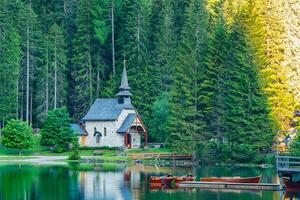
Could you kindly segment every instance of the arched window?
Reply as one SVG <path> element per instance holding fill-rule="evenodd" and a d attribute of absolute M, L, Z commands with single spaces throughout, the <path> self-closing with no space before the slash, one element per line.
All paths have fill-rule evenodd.
<path fill-rule="evenodd" d="M 100 142 L 100 135 L 98 133 L 96 136 L 96 143 L 99 144 Z"/>

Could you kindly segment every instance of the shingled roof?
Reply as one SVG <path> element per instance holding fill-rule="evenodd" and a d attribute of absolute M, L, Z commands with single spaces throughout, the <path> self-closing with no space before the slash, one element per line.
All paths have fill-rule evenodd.
<path fill-rule="evenodd" d="M 117 133 L 126 133 L 130 128 L 137 116 L 137 114 L 135 113 L 130 113 L 132 114 L 128 114 L 128 115 L 121 126 L 117 131 Z"/>
<path fill-rule="evenodd" d="M 82 119 L 82 121 L 111 121 L 116 120 L 121 113 L 123 109 L 135 109 L 131 102 L 129 101 L 122 104 L 119 103 L 117 98 L 107 98 L 103 99 L 96 99 L 96 100 L 88 112 Z"/>
<path fill-rule="evenodd" d="M 80 136 L 87 135 L 87 133 L 83 130 L 81 126 L 77 124 L 70 124 L 71 129 L 78 135 Z"/>

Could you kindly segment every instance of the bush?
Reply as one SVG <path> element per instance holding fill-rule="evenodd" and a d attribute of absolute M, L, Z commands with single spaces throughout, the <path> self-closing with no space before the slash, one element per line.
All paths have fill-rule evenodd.
<path fill-rule="evenodd" d="M 78 138 L 76 137 L 74 137 L 72 141 L 72 152 L 68 159 L 71 160 L 80 160 L 79 149 L 79 145 Z"/>
<path fill-rule="evenodd" d="M 3 129 L 3 133 L 2 142 L 3 146 L 10 148 L 19 149 L 21 155 L 21 150 L 31 148 L 34 142 L 33 137 L 33 129 L 25 122 L 23 122 L 19 120 L 11 119 Z"/>
<path fill-rule="evenodd" d="M 202 154 L 201 158 L 200 158 L 203 162 L 207 163 L 226 162 L 230 161 L 231 159 L 231 155 L 232 151 L 231 146 L 227 145 L 229 144 L 218 142 L 220 141 L 210 141 L 205 144 L 200 145 L 202 146 L 197 147 L 198 150 L 198 155 Z M 199 154 L 199 151 L 200 152 L 202 153 Z"/>
<path fill-rule="evenodd" d="M 247 144 L 236 144 L 224 143 L 217 141 L 210 141 L 200 146 L 199 144 L 197 147 L 197 154 L 201 162 L 206 163 L 231 162 L 246 163 L 253 162 L 261 164 L 262 163 L 273 163 L 274 161 L 274 156 L 264 154 L 260 155 L 258 149 L 257 149 L 251 145 Z"/>
<path fill-rule="evenodd" d="M 253 161 L 257 154 L 257 151 L 251 146 L 247 144 L 241 144 L 233 146 L 232 151 L 232 159 L 233 159 L 238 162 L 243 163 L 247 163 Z"/>
<path fill-rule="evenodd" d="M 65 107 L 60 109 L 56 109 L 49 112 L 46 118 L 45 123 L 41 131 L 41 144 L 42 146 L 46 146 L 52 148 L 54 152 L 63 152 L 68 150 L 73 138 L 75 135 L 73 131 L 70 127 L 70 119 L 67 111 Z"/>
<path fill-rule="evenodd" d="M 300 155 L 300 132 L 297 132 L 297 135 L 295 139 L 291 142 L 290 146 L 290 150 L 293 155 Z"/>

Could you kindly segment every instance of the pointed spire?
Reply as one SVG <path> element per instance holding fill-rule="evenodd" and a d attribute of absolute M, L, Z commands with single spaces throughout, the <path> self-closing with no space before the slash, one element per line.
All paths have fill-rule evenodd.
<path fill-rule="evenodd" d="M 127 90 L 131 90 L 130 89 L 128 82 L 126 67 L 126 61 L 124 58 L 124 65 L 122 75 L 121 85 L 120 85 L 119 89 Z"/>
<path fill-rule="evenodd" d="M 118 91 L 117 96 L 122 97 L 129 97 L 133 95 L 130 92 L 130 88 L 128 82 L 127 74 L 126 69 L 126 61 L 124 58 L 124 64 L 122 76 L 121 84 L 119 88 L 119 93 Z"/>

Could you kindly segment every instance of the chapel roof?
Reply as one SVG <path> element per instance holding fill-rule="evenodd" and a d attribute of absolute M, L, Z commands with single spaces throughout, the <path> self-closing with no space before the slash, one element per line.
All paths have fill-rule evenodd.
<path fill-rule="evenodd" d="M 71 129 L 75 132 L 75 134 L 82 136 L 83 135 L 87 135 L 87 134 L 80 125 L 76 124 L 70 124 Z"/>
<path fill-rule="evenodd" d="M 137 116 L 137 114 L 135 113 L 131 113 L 129 114 L 128 114 L 126 118 L 123 122 L 123 123 L 119 129 L 118 128 L 117 133 L 126 133 L 130 128 Z"/>
<path fill-rule="evenodd" d="M 88 112 L 82 119 L 82 121 L 111 121 L 116 120 L 121 113 L 123 109 L 135 109 L 133 105 L 132 105 L 130 101 L 125 101 L 125 102 L 121 104 L 119 103 L 117 98 L 98 98 L 100 99 L 96 99 L 96 100 Z"/>

